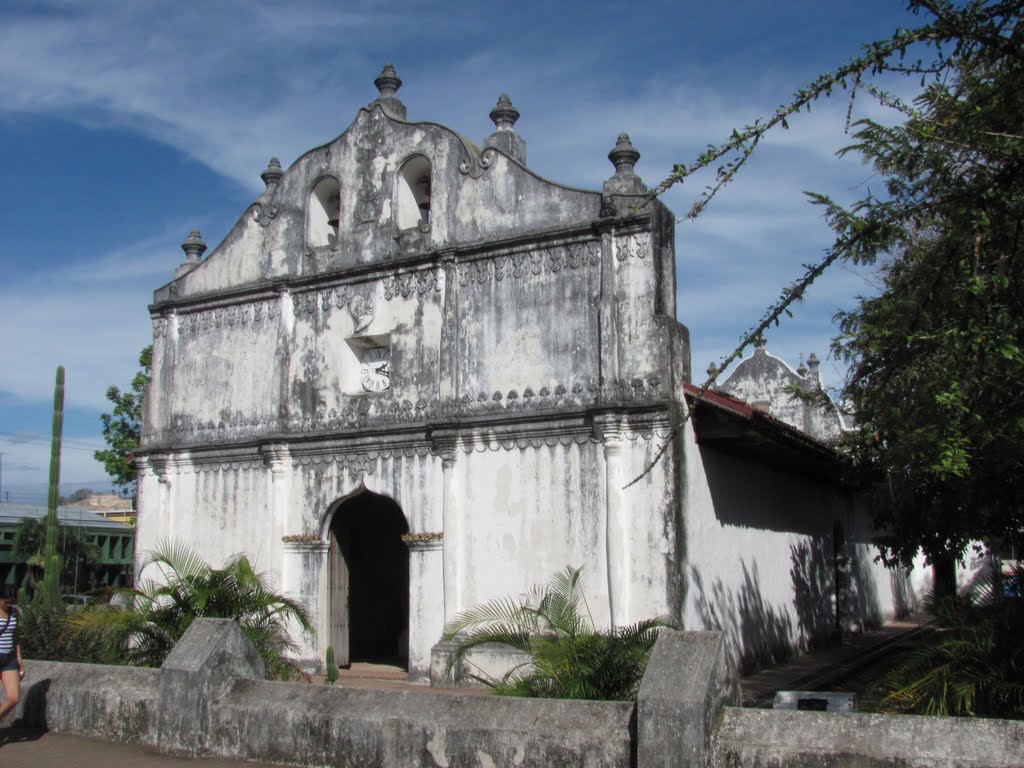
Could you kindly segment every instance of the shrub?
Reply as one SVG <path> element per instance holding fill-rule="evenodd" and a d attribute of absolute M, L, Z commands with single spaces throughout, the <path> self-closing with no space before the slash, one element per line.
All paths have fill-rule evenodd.
<path fill-rule="evenodd" d="M 471 609 L 455 617 L 445 628 L 445 639 L 456 641 L 456 648 L 449 661 L 449 669 L 461 660 L 470 649 L 488 643 L 502 644 L 529 654 L 530 662 L 516 666 L 499 680 L 473 676 L 501 695 L 570 699 L 635 700 L 659 628 L 672 626 L 664 619 L 649 619 L 626 627 L 602 631 L 596 630 L 580 586 L 581 570 L 567 567 L 542 588 L 535 587 L 518 599 L 502 598 Z"/>

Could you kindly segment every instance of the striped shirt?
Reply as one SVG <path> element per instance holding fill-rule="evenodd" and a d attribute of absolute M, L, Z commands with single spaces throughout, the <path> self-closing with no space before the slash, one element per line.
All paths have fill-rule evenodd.
<path fill-rule="evenodd" d="M 9 614 L 11 620 L 4 619 L 0 619 L 0 627 L 3 627 L 6 622 L 7 628 L 0 634 L 0 655 L 4 655 L 12 653 L 14 649 L 16 633 L 18 622 L 18 612 L 12 607 Z"/>

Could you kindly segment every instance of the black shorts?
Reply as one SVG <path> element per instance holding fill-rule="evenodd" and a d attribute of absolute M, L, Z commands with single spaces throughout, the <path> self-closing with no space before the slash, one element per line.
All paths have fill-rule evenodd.
<path fill-rule="evenodd" d="M 14 652 L 7 654 L 0 654 L 0 673 L 10 671 L 17 671 L 19 667 L 16 655 Z"/>

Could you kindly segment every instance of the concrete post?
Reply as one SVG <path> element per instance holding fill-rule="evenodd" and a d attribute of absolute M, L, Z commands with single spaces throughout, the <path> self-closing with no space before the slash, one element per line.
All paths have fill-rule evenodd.
<path fill-rule="evenodd" d="M 158 719 L 158 744 L 161 751 L 195 757 L 205 751 L 207 736 L 210 730 L 211 708 L 216 706 L 216 700 L 233 678 L 261 679 L 265 677 L 264 664 L 254 645 L 245 637 L 237 623 L 229 619 L 196 619 L 176 645 L 160 669 L 158 687 L 159 712 Z"/>
<path fill-rule="evenodd" d="M 722 632 L 684 632 L 661 630 L 642 681 L 637 701 L 637 768 L 711 768 L 714 737 L 724 706 L 740 706 L 741 698 L 738 683 Z"/>

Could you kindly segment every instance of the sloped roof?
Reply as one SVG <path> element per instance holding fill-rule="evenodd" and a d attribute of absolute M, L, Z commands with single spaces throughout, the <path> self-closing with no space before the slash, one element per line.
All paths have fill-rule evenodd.
<path fill-rule="evenodd" d="M 134 531 L 130 526 L 107 519 L 102 516 L 80 507 L 66 506 L 58 506 L 57 511 L 58 522 L 63 525 L 83 527 L 90 530 L 103 531 L 118 534 L 129 534 Z M 46 506 L 24 504 L 0 503 L 0 527 L 8 526 L 14 527 L 24 518 L 45 520 L 48 510 Z"/>
<path fill-rule="evenodd" d="M 830 446 L 764 411 L 728 394 L 716 391 L 703 391 L 693 384 L 684 384 L 687 399 L 691 406 L 694 428 L 698 443 L 769 466 L 811 476 L 837 484 L 845 485 L 846 458 Z"/>

